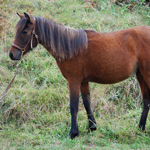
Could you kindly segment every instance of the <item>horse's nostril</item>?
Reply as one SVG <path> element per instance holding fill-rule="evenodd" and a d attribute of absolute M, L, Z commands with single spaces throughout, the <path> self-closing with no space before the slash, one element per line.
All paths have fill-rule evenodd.
<path fill-rule="evenodd" d="M 10 52 L 9 56 L 12 60 L 14 58 L 13 55 L 14 54 Z"/>

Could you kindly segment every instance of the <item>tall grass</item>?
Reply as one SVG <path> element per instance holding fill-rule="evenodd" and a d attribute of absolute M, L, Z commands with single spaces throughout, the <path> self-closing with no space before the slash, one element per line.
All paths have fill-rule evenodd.
<path fill-rule="evenodd" d="M 57 67 L 54 58 L 42 47 L 37 47 L 25 57 L 19 69 L 19 72 L 11 88 L 6 96 L 0 103 L 0 149 L 149 149 L 150 141 L 149 134 L 150 136 L 150 120 L 148 116 L 146 129 L 146 133 L 139 131 L 137 127 L 140 117 L 142 104 L 141 95 L 138 83 L 134 76 L 126 81 L 113 85 L 102 85 L 90 83 L 91 90 L 92 106 L 97 122 L 97 132 L 87 134 L 87 116 L 80 97 L 80 103 L 78 116 L 78 120 L 80 133 L 80 137 L 72 141 L 67 136 L 69 132 L 70 128 L 69 94 L 67 84 L 65 80 Z M 45 17 L 63 25 L 70 26 L 76 28 L 84 28 L 93 29 L 99 32 L 108 32 L 140 25 L 150 25 L 150 10 L 148 6 L 138 5 L 134 5 L 134 7 L 131 11 L 125 4 L 122 8 L 110 1 L 96 0 L 96 7 L 82 0 L 60 0 L 44 1 L 37 0 L 33 1 L 25 0 L 6 0 L 4 1 L 0 1 L 0 17 L 3 18 L 2 23 L 0 19 L 0 93 L 2 93 L 13 76 L 15 71 L 17 62 L 10 60 L 8 53 L 9 48 L 14 38 L 15 32 L 14 28 L 19 19 L 15 12 L 24 13 L 22 12 L 27 12 L 35 16 Z"/>

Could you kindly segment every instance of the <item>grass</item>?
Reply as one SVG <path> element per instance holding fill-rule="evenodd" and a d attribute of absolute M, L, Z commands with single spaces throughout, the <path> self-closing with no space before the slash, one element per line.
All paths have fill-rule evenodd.
<path fill-rule="evenodd" d="M 139 130 L 138 125 L 142 108 L 141 94 L 139 88 L 139 86 L 134 76 L 126 81 L 113 85 L 102 85 L 90 83 L 91 90 L 92 106 L 97 123 L 98 131 L 87 134 L 87 116 L 80 97 L 80 103 L 78 117 L 78 121 L 80 133 L 80 137 L 72 140 L 67 136 L 70 129 L 69 91 L 65 80 L 59 70 L 54 60 L 43 47 L 37 47 L 26 56 L 19 69 L 19 72 L 10 90 L 0 104 L 0 149 L 64 149 L 145 149 L 149 149 L 150 145 L 150 117 L 148 117 L 146 128 L 146 133 Z M 33 1 L 25 0 L 1 0 L 0 3 L 1 18 L 3 18 L 3 23 L 0 22 L 0 93 L 2 93 L 10 81 L 14 74 L 17 62 L 11 61 L 8 55 L 8 51 L 10 46 L 13 41 L 15 33 L 14 28 L 19 19 L 15 12 L 24 13 L 22 12 L 27 12 L 35 16 L 39 16 L 51 19 L 58 23 L 76 28 L 84 28 L 93 29 L 99 32 L 108 32 L 140 25 L 150 25 L 150 9 L 148 6 L 138 5 L 134 5 L 131 11 L 127 5 L 120 7 L 109 1 L 97 0 L 97 7 L 91 7 L 91 3 L 87 3 L 83 0 L 60 0 L 44 1 L 37 0 Z"/>

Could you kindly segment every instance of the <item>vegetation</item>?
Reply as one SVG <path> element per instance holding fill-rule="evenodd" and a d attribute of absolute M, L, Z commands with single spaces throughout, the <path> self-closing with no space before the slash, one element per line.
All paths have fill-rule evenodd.
<path fill-rule="evenodd" d="M 43 47 L 39 46 L 26 56 L 20 66 L 18 74 L 11 88 L 6 96 L 0 103 L 0 149 L 59 149 L 63 150 L 70 149 L 150 149 L 150 114 L 147 120 L 146 132 L 142 132 L 138 129 L 138 125 L 142 109 L 142 104 L 141 95 L 138 84 L 134 76 L 126 81 L 113 85 L 102 85 L 90 83 L 91 91 L 92 105 L 97 123 L 97 131 L 92 133 L 87 134 L 87 116 L 80 97 L 80 103 L 78 116 L 78 120 L 80 133 L 80 137 L 73 140 L 66 136 L 68 135 L 70 128 L 70 120 L 69 97 L 67 83 L 60 72 L 54 60 Z M 3 92 L 13 76 L 15 72 L 17 62 L 11 61 L 8 55 L 8 51 L 15 35 L 15 26 L 19 19 L 15 12 L 24 13 L 22 12 L 27 12 L 35 16 L 39 16 L 47 18 L 64 25 L 76 28 L 87 28 L 93 29 L 99 32 L 108 32 L 127 28 L 140 25 L 150 25 L 150 9 L 148 5 L 136 4 L 130 9 L 127 4 L 123 4 L 122 7 L 111 1 L 96 0 L 94 6 L 90 1 L 78 0 L 53 0 L 49 1 L 45 0 L 25 0 L 0 0 L 0 93 Z"/>

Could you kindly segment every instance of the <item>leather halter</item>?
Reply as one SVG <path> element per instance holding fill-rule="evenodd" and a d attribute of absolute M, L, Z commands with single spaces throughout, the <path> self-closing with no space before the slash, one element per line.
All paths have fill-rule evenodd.
<path fill-rule="evenodd" d="M 24 48 L 22 48 L 19 46 L 13 43 L 12 43 L 11 47 L 12 46 L 22 51 L 22 53 L 25 52 L 26 47 L 28 46 L 29 42 L 31 42 L 31 45 L 30 46 L 32 51 L 33 47 L 33 35 L 35 35 L 35 39 L 36 38 L 38 43 L 39 43 L 38 38 L 38 36 L 35 32 L 36 23 L 35 25 L 32 31 L 31 36 L 28 41 Z M 35 23 L 36 21 L 36 20 L 34 17 Z"/>

